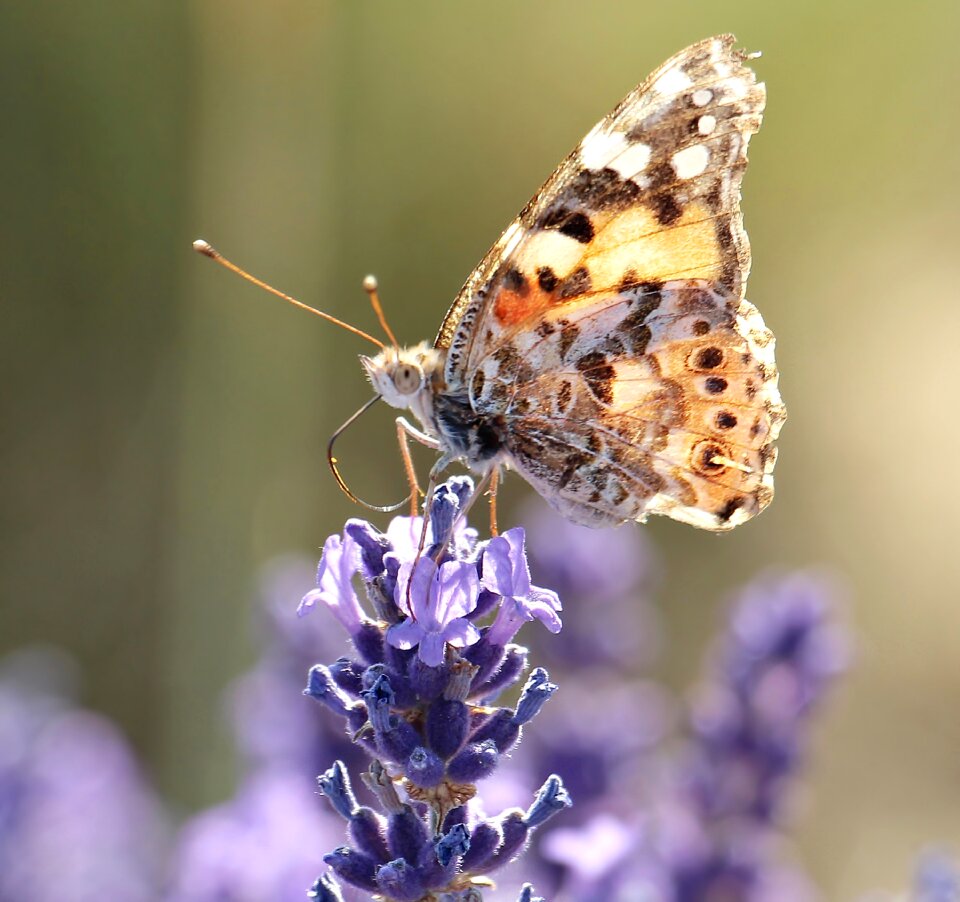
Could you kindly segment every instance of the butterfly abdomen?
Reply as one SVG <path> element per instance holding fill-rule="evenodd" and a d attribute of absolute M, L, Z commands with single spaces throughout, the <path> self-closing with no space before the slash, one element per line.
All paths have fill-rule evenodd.
<path fill-rule="evenodd" d="M 472 468 L 486 470 L 492 461 L 501 456 L 505 448 L 506 428 L 503 416 L 486 416 L 474 410 L 467 395 L 441 394 L 434 398 L 433 412 L 436 430 L 446 451 L 463 460 Z"/>

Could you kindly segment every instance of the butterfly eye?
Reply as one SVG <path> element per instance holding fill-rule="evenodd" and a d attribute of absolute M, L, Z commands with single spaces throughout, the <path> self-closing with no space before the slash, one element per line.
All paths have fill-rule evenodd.
<path fill-rule="evenodd" d="M 398 366 L 393 375 L 393 381 L 396 388 L 401 394 L 412 394 L 420 388 L 422 383 L 422 374 L 418 367 L 407 364 L 402 364 Z"/>

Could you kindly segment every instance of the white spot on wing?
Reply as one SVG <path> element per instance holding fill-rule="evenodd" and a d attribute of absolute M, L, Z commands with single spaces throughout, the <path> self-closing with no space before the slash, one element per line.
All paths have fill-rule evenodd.
<path fill-rule="evenodd" d="M 716 118 L 711 115 L 707 114 L 700 117 L 698 121 L 698 133 L 705 136 L 711 134 L 716 126 L 717 122 Z"/>
<path fill-rule="evenodd" d="M 625 136 L 619 132 L 611 132 L 597 131 L 589 134 L 582 142 L 580 148 L 580 158 L 585 168 L 593 170 L 604 168 L 625 149 L 627 142 Z"/>
<path fill-rule="evenodd" d="M 682 179 L 688 179 L 699 175 L 706 169 L 709 159 L 709 152 L 706 146 L 699 144 L 685 148 L 672 156 L 672 163 L 678 177 Z"/>
<path fill-rule="evenodd" d="M 663 95 L 672 95 L 680 92 L 692 85 L 692 81 L 678 66 L 674 66 L 666 71 L 657 78 L 652 87 L 654 91 Z"/>
<path fill-rule="evenodd" d="M 622 131 L 609 132 L 593 130 L 580 145 L 580 158 L 585 168 L 592 170 L 611 168 L 623 178 L 632 179 L 646 168 L 651 155 L 649 146 L 640 142 L 630 142 Z"/>
<path fill-rule="evenodd" d="M 650 159 L 651 153 L 649 146 L 638 142 L 628 146 L 612 164 L 614 169 L 624 178 L 632 178 L 645 169 Z"/>
<path fill-rule="evenodd" d="M 708 104 L 713 99 L 713 94 L 711 90 L 704 88 L 702 88 L 695 91 L 692 95 L 692 101 L 695 106 L 702 107 Z"/>

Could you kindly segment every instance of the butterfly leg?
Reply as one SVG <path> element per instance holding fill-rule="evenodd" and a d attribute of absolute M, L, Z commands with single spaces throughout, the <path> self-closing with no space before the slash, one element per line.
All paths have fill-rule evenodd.
<path fill-rule="evenodd" d="M 500 480 L 500 470 L 498 466 L 494 466 L 490 472 L 490 483 L 488 492 L 489 496 L 490 530 L 491 537 L 495 537 L 499 535 L 497 515 L 497 496 Z"/>
<path fill-rule="evenodd" d="M 409 446 L 409 438 L 435 450 L 439 450 L 439 442 L 435 439 L 415 427 L 402 416 L 396 419 L 397 434 L 401 457 L 404 465 L 409 486 L 411 490 L 410 501 L 411 506 L 410 515 L 416 517 L 418 510 L 418 502 L 423 493 L 419 486 Z"/>

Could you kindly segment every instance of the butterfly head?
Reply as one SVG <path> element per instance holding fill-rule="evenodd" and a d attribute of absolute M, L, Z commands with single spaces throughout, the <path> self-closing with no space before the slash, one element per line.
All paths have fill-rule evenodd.
<path fill-rule="evenodd" d="M 441 364 L 439 352 L 424 342 L 410 348 L 387 347 L 374 357 L 361 356 L 361 362 L 374 389 L 390 406 L 398 408 L 417 408 L 419 399 L 432 380 Z"/>

